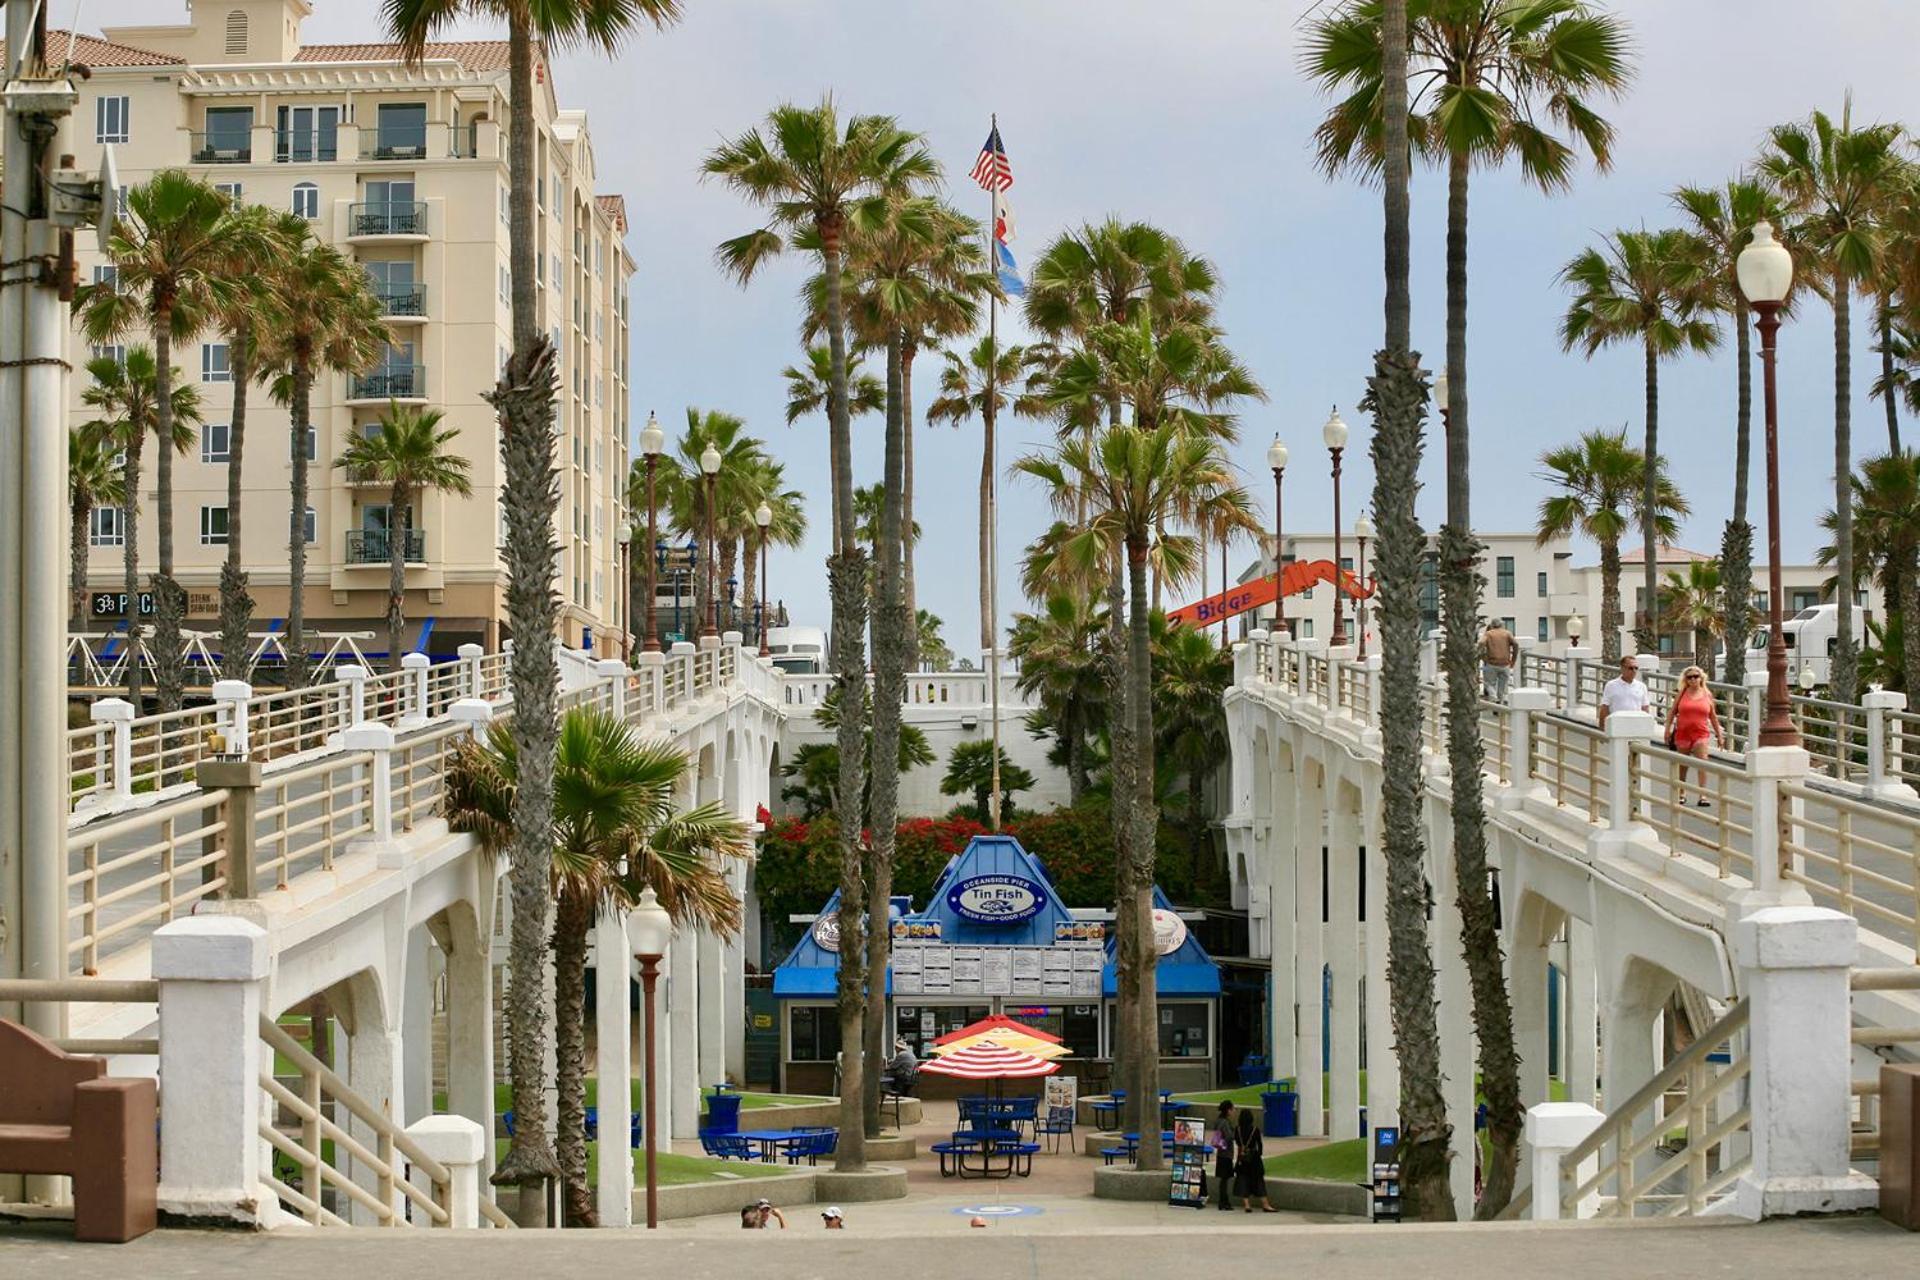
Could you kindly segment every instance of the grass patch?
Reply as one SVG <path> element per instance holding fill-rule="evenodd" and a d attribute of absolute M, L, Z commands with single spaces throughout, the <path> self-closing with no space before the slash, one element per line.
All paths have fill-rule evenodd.
<path fill-rule="evenodd" d="M 1268 1176 L 1353 1184 L 1365 1181 L 1367 1176 L 1367 1143 L 1365 1139 L 1351 1139 L 1312 1147 L 1267 1158 L 1264 1163 Z"/>
<path fill-rule="evenodd" d="M 725 1161 L 706 1157 L 676 1154 L 663 1151 L 656 1154 L 658 1185 L 667 1186 L 724 1181 L 745 1181 L 792 1172 L 790 1166 L 745 1161 Z M 643 1188 L 645 1180 L 645 1151 L 636 1148 L 632 1153 L 637 1189 Z M 587 1168 L 589 1184 L 597 1185 L 597 1142 L 588 1142 L 587 1147 Z M 509 1147 L 509 1139 L 496 1139 L 496 1159 L 503 1159 Z"/>

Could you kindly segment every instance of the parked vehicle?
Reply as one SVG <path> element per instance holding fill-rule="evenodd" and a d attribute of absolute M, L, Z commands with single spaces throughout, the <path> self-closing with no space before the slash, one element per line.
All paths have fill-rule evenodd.
<path fill-rule="evenodd" d="M 789 674 L 821 674 L 826 671 L 827 651 L 825 630 L 817 627 L 799 626 L 771 627 L 768 632 L 768 648 L 775 666 Z"/>
<path fill-rule="evenodd" d="M 1810 680 L 1815 687 L 1829 684 L 1834 653 L 1838 640 L 1838 608 L 1836 604 L 1824 604 L 1800 611 L 1782 624 L 1791 681 L 1798 686 Z M 1750 671 L 1756 661 L 1764 664 L 1770 629 L 1763 625 L 1753 630 L 1748 641 Z M 1856 608 L 1852 616 L 1856 645 L 1864 645 L 1866 638 L 1866 612 Z"/>

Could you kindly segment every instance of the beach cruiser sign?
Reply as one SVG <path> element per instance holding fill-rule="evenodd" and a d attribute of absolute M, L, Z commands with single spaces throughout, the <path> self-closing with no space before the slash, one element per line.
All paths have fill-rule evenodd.
<path fill-rule="evenodd" d="M 962 918 L 981 923 L 1009 923 L 1029 919 L 1047 905 L 1047 891 L 1037 882 L 1006 874 L 988 874 L 965 879 L 948 891 L 947 900 L 948 907 Z"/>

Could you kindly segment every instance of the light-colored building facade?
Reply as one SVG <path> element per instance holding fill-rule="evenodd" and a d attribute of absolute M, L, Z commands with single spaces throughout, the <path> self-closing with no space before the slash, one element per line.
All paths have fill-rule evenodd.
<path fill-rule="evenodd" d="M 248 201 L 307 216 L 317 236 L 364 264 L 386 306 L 394 341 L 382 364 L 358 376 L 324 373 L 313 388 L 310 505 L 305 515 L 307 625 L 316 631 L 368 631 L 383 651 L 389 529 L 407 537 L 409 647 L 444 656 L 469 640 L 494 648 L 507 633 L 502 468 L 495 415 L 485 401 L 511 346 L 507 152 L 508 58 L 504 40 L 430 44 L 420 65 L 407 68 L 393 44 L 302 45 L 306 0 L 227 0 L 195 7 L 188 25 L 117 28 L 75 41 L 74 60 L 90 66 L 63 150 L 87 157 L 112 144 L 123 188 L 177 166 Z M 620 547 L 628 433 L 628 286 L 633 270 L 621 197 L 599 194 L 585 113 L 559 109 L 549 67 L 536 53 L 536 221 L 540 322 L 560 351 L 555 443 L 560 639 L 617 656 L 625 626 Z M 175 472 L 176 575 L 189 595 L 188 628 L 213 628 L 219 570 L 226 551 L 228 430 L 233 390 L 223 336 L 210 330 L 174 347 L 177 375 L 199 383 L 204 427 Z M 348 484 L 332 466 L 353 433 L 377 421 L 391 402 L 441 410 L 471 468 L 472 497 L 427 494 L 407 520 L 388 510 L 385 490 Z M 288 606 L 290 419 L 258 384 L 250 388 L 243 468 L 243 550 L 259 630 L 271 630 Z M 124 524 L 115 510 L 98 514 L 90 531 L 90 586 L 113 597 L 94 604 L 94 631 L 116 628 Z M 142 483 L 140 533 L 143 576 L 154 564 L 156 534 L 151 450 Z M 80 253 L 81 282 L 108 276 L 90 243 Z M 76 333 L 71 346 L 77 368 L 93 354 Z M 75 421 L 89 378 L 72 379 Z"/>

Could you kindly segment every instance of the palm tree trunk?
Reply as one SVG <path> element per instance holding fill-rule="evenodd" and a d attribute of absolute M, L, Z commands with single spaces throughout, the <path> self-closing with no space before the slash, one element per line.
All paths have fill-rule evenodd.
<path fill-rule="evenodd" d="M 124 450 L 123 483 L 123 589 L 126 599 L 125 616 L 127 631 L 127 698 L 136 716 L 144 713 L 142 702 L 143 669 L 140 659 L 140 636 L 142 621 L 139 605 L 138 574 L 138 521 L 142 454 L 145 436 L 144 426 L 131 422 Z"/>
<path fill-rule="evenodd" d="M 839 756 L 837 809 L 840 862 L 840 943 L 837 993 L 842 1050 L 840 1132 L 834 1167 L 842 1172 L 865 1169 L 864 1101 L 864 1025 L 866 1012 L 864 930 L 860 905 L 866 900 L 860 842 L 863 821 L 866 676 L 863 637 L 868 586 L 865 555 L 855 535 L 842 270 L 842 226 L 838 217 L 819 221 L 826 286 L 830 360 L 830 438 L 833 445 L 833 515 L 836 550 L 828 566 L 839 717 L 836 741 Z"/>
<path fill-rule="evenodd" d="M 153 652 L 160 709 L 164 712 L 180 709 L 184 698 L 183 628 L 185 604 L 174 577 L 173 516 L 173 432 L 170 309 L 159 307 L 154 317 L 156 430 L 159 445 L 156 471 L 158 538 L 158 565 L 154 583 L 156 606 Z"/>
<path fill-rule="evenodd" d="M 1075 700 L 1070 700 L 1060 716 L 1059 731 L 1066 744 L 1070 807 L 1077 807 L 1084 798 L 1089 787 L 1086 734 L 1080 710 Z"/>
<path fill-rule="evenodd" d="M 743 536 L 741 540 L 741 588 L 739 598 L 740 608 L 744 617 L 754 619 L 756 624 L 754 635 L 756 644 L 760 637 L 758 628 L 764 624 L 757 611 L 758 566 L 760 539 L 761 535 L 757 531 L 751 537 Z"/>
<path fill-rule="evenodd" d="M 1645 370 L 1645 427 L 1644 454 L 1646 462 L 1642 490 L 1640 519 L 1644 560 L 1642 576 L 1644 603 L 1637 612 L 1636 645 L 1640 653 L 1657 654 L 1659 629 L 1657 538 L 1657 481 L 1661 471 L 1658 449 L 1658 358 L 1650 332 L 1643 343 Z"/>
<path fill-rule="evenodd" d="M 719 562 L 717 568 L 716 583 L 720 596 L 722 631 L 735 629 L 737 616 L 734 611 L 737 605 L 738 596 L 729 592 L 727 584 L 735 579 L 738 568 L 738 544 L 735 538 L 723 534 L 719 539 Z"/>
<path fill-rule="evenodd" d="M 1835 530 L 1838 638 L 1835 647 L 1830 679 L 1833 699 L 1848 704 L 1856 702 L 1858 649 L 1854 633 L 1854 568 L 1850 400 L 1851 369 L 1850 332 L 1851 279 L 1843 272 L 1834 273 L 1832 300 L 1835 336 Z"/>
<path fill-rule="evenodd" d="M 407 486 L 395 483 L 391 488 L 387 536 L 389 556 L 389 598 L 387 603 L 386 620 L 389 638 L 389 666 L 392 671 L 400 671 L 404 636 L 405 550 L 408 528 L 406 517 L 410 496 Z"/>
<path fill-rule="evenodd" d="M 1622 613 L 1621 586 L 1622 566 L 1618 541 L 1612 539 L 1601 542 L 1602 596 L 1602 662 L 1609 667 L 1617 666 L 1622 656 L 1622 632 L 1624 621 Z"/>
<path fill-rule="evenodd" d="M 1743 299 L 1736 302 L 1734 317 L 1736 340 L 1737 382 L 1736 453 L 1733 515 L 1724 528 L 1721 558 L 1727 665 L 1719 677 L 1739 688 L 1745 681 L 1745 643 L 1751 626 L 1752 528 L 1747 519 L 1751 434 L 1751 335 L 1750 312 Z"/>
<path fill-rule="evenodd" d="M 1890 455 L 1897 457 L 1901 452 L 1898 406 L 1898 396 L 1895 383 L 1896 375 L 1893 346 L 1891 297 L 1884 293 L 1879 296 L 1877 307 L 1877 319 L 1881 360 L 1882 384 L 1885 388 L 1884 403 L 1887 422 Z"/>
<path fill-rule="evenodd" d="M 243 460 L 248 394 L 252 376 L 253 343 L 250 332 L 243 327 L 236 330 L 230 344 L 230 362 L 233 385 L 227 469 L 227 547 L 220 580 L 221 661 L 223 677 L 233 680 L 247 679 L 249 635 L 253 605 L 242 563 Z"/>
<path fill-rule="evenodd" d="M 870 801 L 873 859 L 869 901 L 868 1002 L 865 1031 L 864 1121 L 868 1135 L 877 1136 L 881 1128 L 880 1105 L 881 1064 L 886 1060 L 889 1041 L 885 981 L 891 945 L 889 918 L 897 821 L 902 704 L 904 700 L 907 621 L 904 611 L 901 577 L 905 451 L 905 428 L 901 393 L 902 345 L 897 331 L 889 334 L 887 357 L 887 406 L 884 451 L 884 479 L 875 577 L 873 753 Z"/>
<path fill-rule="evenodd" d="M 594 898 L 570 888 L 560 891 L 554 923 L 553 952 L 555 998 L 555 1081 L 557 1097 L 556 1157 L 564 1182 L 564 1223 L 569 1226 L 596 1226 L 597 1222 L 594 1199 L 588 1188 L 585 1125 L 585 1077 L 584 986 L 587 946 L 595 908 Z M 626 1088 L 627 1081 L 602 1081 L 605 1089 Z"/>
<path fill-rule="evenodd" d="M 902 338 L 900 399 L 903 428 L 903 474 L 901 512 L 901 528 L 907 535 L 914 529 L 914 420 L 912 400 L 912 367 L 919 345 L 910 338 Z M 907 622 L 903 662 L 905 671 L 918 671 L 920 667 L 919 637 L 915 567 L 915 540 L 910 536 L 902 536 L 902 594 Z"/>
<path fill-rule="evenodd" d="M 305 512 L 309 498 L 310 464 L 307 454 L 307 437 L 312 428 L 311 411 L 312 368 L 308 359 L 298 359 L 292 368 L 291 411 L 291 507 L 289 517 L 289 589 L 286 622 L 287 688 L 304 688 L 308 678 L 307 648 L 304 632 L 304 589 L 306 562 Z"/>
<path fill-rule="evenodd" d="M 88 619 L 87 598 L 87 574 L 91 501 L 74 500 L 70 505 L 70 574 L 71 632 L 76 635 L 86 632 Z"/>
<path fill-rule="evenodd" d="M 1913 552 L 1908 550 L 1900 579 L 1898 599 L 1903 636 L 1902 655 L 1904 687 L 1910 700 L 1920 695 L 1920 567 Z"/>
<path fill-rule="evenodd" d="M 1154 800 L 1154 749 L 1147 537 L 1143 531 L 1127 538 L 1129 587 L 1128 712 L 1133 717 L 1134 797 L 1129 818 L 1133 871 L 1128 884 L 1134 936 L 1133 960 L 1137 968 L 1131 1096 L 1138 1101 L 1141 1141 L 1135 1166 L 1143 1171 L 1163 1168 L 1164 1158 L 1160 1143 L 1144 1140 L 1157 1126 L 1159 1059 L 1157 1004 L 1157 951 L 1152 920 L 1152 898 L 1158 813 Z"/>
<path fill-rule="evenodd" d="M 1143 1123 L 1142 1097 L 1130 1087 L 1140 995 L 1138 979 L 1140 937 L 1133 910 L 1135 863 L 1132 853 L 1135 835 L 1131 818 L 1138 765 L 1135 748 L 1135 722 L 1128 709 L 1131 705 L 1124 562 L 1115 558 L 1108 582 L 1108 631 L 1100 658 L 1108 702 L 1110 807 L 1115 858 L 1116 1018 L 1111 1046 L 1113 1083 L 1130 1091 L 1124 1114 L 1131 1131 L 1144 1134 L 1159 1118 L 1148 1114 Z"/>

